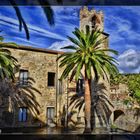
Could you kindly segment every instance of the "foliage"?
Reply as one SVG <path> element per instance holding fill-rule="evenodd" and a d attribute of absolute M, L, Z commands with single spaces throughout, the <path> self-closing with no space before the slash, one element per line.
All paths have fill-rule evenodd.
<path fill-rule="evenodd" d="M 120 84 L 118 83 L 126 84 L 128 86 L 129 94 L 128 98 L 124 100 L 124 104 L 128 106 L 132 106 L 136 108 L 138 108 L 138 103 L 140 106 L 140 74 L 120 74 L 116 75 L 112 77 L 111 78 L 111 82 L 112 86 L 114 84 Z"/>
<path fill-rule="evenodd" d="M 0 76 L 1 79 L 8 78 L 14 80 L 15 68 L 17 68 L 17 59 L 12 56 L 11 52 L 7 49 L 4 48 L 4 45 L 1 45 L 2 44 L 4 43 L 0 43 Z"/>
<path fill-rule="evenodd" d="M 3 43 L 5 42 L 0 42 L 0 46 L 3 47 L 18 47 L 20 46 L 15 43 L 13 42 Z"/>
<path fill-rule="evenodd" d="M 134 98 L 137 98 L 140 102 L 140 90 L 138 90 L 136 89 L 134 94 Z"/>
<path fill-rule="evenodd" d="M 108 79 L 108 75 L 106 74 L 112 75 L 118 73 L 118 70 L 115 64 L 113 63 L 117 64 L 116 59 L 111 56 L 108 55 L 107 52 L 109 53 L 118 54 L 117 51 L 110 49 L 105 49 L 101 47 L 101 45 L 105 40 L 107 38 L 102 37 L 102 35 L 101 31 L 97 30 L 94 30 L 90 31 L 89 26 L 86 26 L 86 33 L 84 33 L 83 29 L 81 32 L 77 27 L 73 33 L 76 38 L 73 38 L 68 36 L 68 38 L 71 42 L 75 44 L 75 46 L 67 46 L 61 49 L 66 49 L 74 51 L 75 52 L 67 52 L 58 57 L 58 60 L 61 59 L 59 67 L 63 67 L 66 66 L 66 67 L 61 76 L 61 79 L 68 77 L 68 76 L 71 72 L 70 80 L 74 79 L 74 75 L 76 80 L 77 81 L 81 74 L 81 71 L 84 66 L 85 68 L 85 74 L 86 74 L 88 79 L 92 79 L 92 70 L 95 74 L 95 78 L 98 80 L 100 76 L 105 78 L 106 76 Z"/>
<path fill-rule="evenodd" d="M 111 129 L 116 129 L 117 127 L 115 124 L 111 124 Z"/>
<path fill-rule="evenodd" d="M 129 91 L 131 94 L 132 95 L 137 92 L 137 94 L 140 90 L 140 85 L 139 87 L 140 79 L 140 74 L 117 74 L 119 75 L 115 75 L 111 77 L 111 83 L 112 85 L 122 83 L 123 84 L 127 84 L 129 89 Z"/>
<path fill-rule="evenodd" d="M 123 102 L 127 107 L 130 103 L 131 99 L 129 98 L 125 99 Z"/>
<path fill-rule="evenodd" d="M 111 126 L 110 127 L 112 132 L 117 132 L 117 128 L 118 128 L 115 124 L 111 124 Z"/>
<path fill-rule="evenodd" d="M 0 41 L 1 43 L 4 39 L 1 35 L 0 37 Z"/>

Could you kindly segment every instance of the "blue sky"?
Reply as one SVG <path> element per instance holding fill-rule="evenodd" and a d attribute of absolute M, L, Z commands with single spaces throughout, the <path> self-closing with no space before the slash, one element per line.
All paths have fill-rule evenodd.
<path fill-rule="evenodd" d="M 5 38 L 4 42 L 16 42 L 17 44 L 30 46 L 40 48 L 46 48 L 58 50 L 62 47 L 71 44 L 67 39 L 67 36 L 72 36 L 72 32 L 75 27 L 79 27 L 79 14 L 80 6 L 69 6 L 65 7 L 59 6 L 55 6 L 53 7 L 55 18 L 55 26 L 49 26 L 46 18 L 40 6 L 28 6 L 24 7 L 24 6 L 20 7 L 21 12 L 29 28 L 31 40 L 27 40 L 23 29 L 22 32 L 19 32 L 19 25 L 17 17 L 15 12 L 12 7 L 4 6 L 0 6 L 0 30 L 2 30 L 1 35 Z M 114 6 L 110 7 L 106 6 L 95 6 L 94 8 L 97 10 L 101 10 L 104 12 L 104 16 L 105 26 L 104 31 L 110 34 L 109 43 L 109 47 L 118 51 L 120 56 L 117 56 L 117 59 L 119 63 L 118 69 L 119 67 L 120 72 L 125 73 L 140 73 L 140 56 L 139 58 L 140 50 L 140 6 Z"/>

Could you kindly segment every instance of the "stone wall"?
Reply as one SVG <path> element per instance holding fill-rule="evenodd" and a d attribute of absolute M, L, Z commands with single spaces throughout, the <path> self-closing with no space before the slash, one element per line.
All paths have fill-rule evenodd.
<path fill-rule="evenodd" d="M 139 118 L 140 114 L 140 110 L 138 109 L 126 109 L 124 113 L 126 114 L 122 115 L 114 122 L 117 127 L 130 132 L 140 133 L 140 116 Z"/>

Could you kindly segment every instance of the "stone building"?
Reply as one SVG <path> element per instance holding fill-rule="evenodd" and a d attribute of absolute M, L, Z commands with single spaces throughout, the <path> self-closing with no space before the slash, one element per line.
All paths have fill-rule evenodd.
<path fill-rule="evenodd" d="M 7 47 L 11 52 L 14 57 L 18 60 L 19 69 L 16 75 L 16 80 L 13 84 L 8 81 L 3 81 L 0 88 L 1 93 L 3 93 L 0 99 L 0 126 L 9 127 L 18 127 L 25 126 L 23 127 L 49 125 L 62 123 L 62 118 L 64 116 L 70 115 L 72 108 L 69 107 L 70 101 L 69 96 L 75 95 L 81 89 L 83 85 L 82 79 L 79 79 L 78 84 L 73 80 L 70 84 L 68 79 L 61 81 L 59 79 L 63 69 L 59 67 L 59 62 L 55 59 L 64 52 L 60 52 L 51 50 L 35 48 L 32 47 L 7 45 Z M 102 45 L 103 48 L 108 48 L 108 40 L 109 34 L 105 33 L 103 23 L 104 25 L 103 14 L 101 11 L 98 12 L 94 10 L 89 10 L 86 6 L 80 10 L 80 29 L 84 29 L 86 25 L 89 25 L 91 30 L 98 29 L 102 32 L 102 36 L 107 37 L 106 41 Z M 107 79 L 100 79 L 98 84 L 95 89 L 94 87 L 92 91 L 100 94 L 101 92 L 109 94 L 110 87 L 106 80 Z M 73 114 L 75 122 L 83 122 L 82 124 L 84 125 L 84 115 L 82 111 L 74 116 Z M 95 115 L 97 119 L 97 114 L 95 114 Z M 63 118 L 63 119 L 67 119 L 68 118 Z"/>
<path fill-rule="evenodd" d="M 53 117 L 57 116 L 58 102 L 59 102 L 57 98 L 59 93 L 60 89 L 58 89 L 59 79 L 61 71 L 58 66 L 58 62 L 56 60 L 58 56 L 61 52 L 54 51 L 29 47 L 22 47 L 24 46 L 14 47 L 8 45 L 8 48 L 11 52 L 13 56 L 15 56 L 18 61 L 19 69 L 19 70 L 16 74 L 16 79 L 15 83 L 10 84 L 6 82 L 4 83 L 7 83 L 7 91 L 8 95 L 5 99 L 7 98 L 7 101 L 10 105 L 10 101 L 11 99 L 13 103 L 11 107 L 11 111 L 7 110 L 9 113 L 13 115 L 13 118 L 11 119 L 11 123 L 6 124 L 6 120 L 4 124 L 4 125 L 9 126 L 23 126 L 42 125 L 51 122 L 50 118 L 55 118 Z M 0 109 L 1 107 L 5 110 L 9 108 L 10 107 L 5 104 L 1 103 Z M 3 98 L 0 102 L 4 102 Z M 2 87 L 1 92 L 3 92 L 2 89 L 5 87 Z M 3 116 L 2 112 L 1 114 L 1 118 Z M 9 115 L 6 117 L 2 119 L 6 119 Z M 0 121 L 4 123 L 4 120 Z"/>

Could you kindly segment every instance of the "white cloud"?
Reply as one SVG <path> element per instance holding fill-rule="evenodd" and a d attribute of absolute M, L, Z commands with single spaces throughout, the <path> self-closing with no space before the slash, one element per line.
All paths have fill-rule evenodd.
<path fill-rule="evenodd" d="M 128 49 L 130 50 L 125 51 L 118 57 L 119 67 L 119 68 L 121 72 L 134 73 L 139 73 L 140 71 L 140 56 L 139 58 L 140 54 L 140 51 L 137 51 L 133 49 Z"/>
<path fill-rule="evenodd" d="M 71 42 L 67 40 L 68 41 L 62 41 L 53 43 L 48 49 L 50 49 L 60 51 L 64 51 L 64 52 L 69 50 L 61 49 L 61 48 L 66 46 L 73 45 L 73 43 L 71 43 Z"/>

